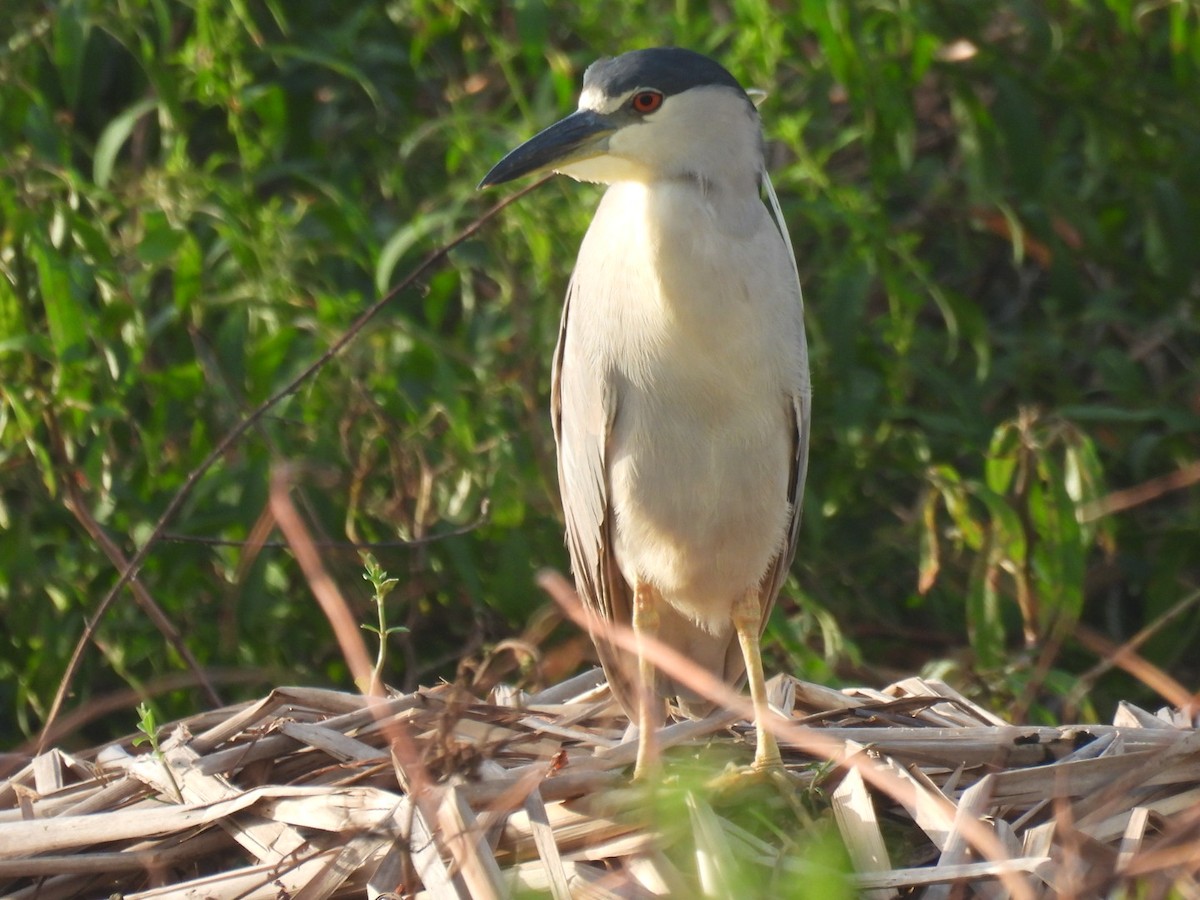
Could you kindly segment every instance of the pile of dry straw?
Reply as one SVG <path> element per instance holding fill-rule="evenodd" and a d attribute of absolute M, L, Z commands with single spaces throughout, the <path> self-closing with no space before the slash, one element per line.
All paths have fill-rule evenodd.
<path fill-rule="evenodd" d="M 458 898 L 507 897 L 530 890 L 565 897 L 748 896 L 819 874 L 802 829 L 747 826 L 746 807 L 768 819 L 802 806 L 815 820 L 835 821 L 852 863 L 851 886 L 866 896 L 1101 897 L 1139 890 L 1200 897 L 1200 736 L 1182 715 L 1123 707 L 1112 726 L 1023 727 L 1007 724 L 936 680 L 907 679 L 886 689 L 837 691 L 782 676 L 771 681 L 773 703 L 791 719 L 780 733 L 792 784 L 762 783 L 728 774 L 687 787 L 676 773 L 713 754 L 748 762 L 753 731 L 732 712 L 668 726 L 662 734 L 664 785 L 631 787 L 628 772 L 636 746 L 595 670 L 534 695 L 499 690 L 485 703 L 448 684 L 386 699 L 307 688 L 280 689 L 258 702 L 206 713 L 165 729 L 158 750 L 123 742 L 72 755 L 55 749 L 23 762 L 0 786 L 0 896 L 43 899 L 121 894 L 128 900 L 156 897 L 312 898 L 363 894 Z M 675 779 L 686 815 L 665 815 L 654 801 Z"/>

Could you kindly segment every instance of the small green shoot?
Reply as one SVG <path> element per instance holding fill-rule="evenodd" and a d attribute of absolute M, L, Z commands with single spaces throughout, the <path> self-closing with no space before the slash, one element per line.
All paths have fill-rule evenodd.
<path fill-rule="evenodd" d="M 143 744 L 149 744 L 152 755 L 161 762 L 168 779 L 173 787 L 176 801 L 182 800 L 182 791 L 173 771 L 162 751 L 158 737 L 160 727 L 153 709 L 148 703 L 142 701 L 137 708 L 139 718 L 136 726 L 141 735 L 133 739 L 132 744 L 137 747 Z"/>
<path fill-rule="evenodd" d="M 406 633 L 410 630 L 404 626 L 387 626 L 385 600 L 398 584 L 398 579 L 389 576 L 371 553 L 365 551 L 361 554 L 365 569 L 364 577 L 372 586 L 377 615 L 377 624 L 362 624 L 362 628 L 377 635 L 379 639 L 376 661 L 372 671 L 370 690 L 374 692 L 381 683 L 381 677 L 387 658 L 387 637 L 395 633 Z"/>
<path fill-rule="evenodd" d="M 138 717 L 137 730 L 143 734 L 134 738 L 132 742 L 135 747 L 145 744 L 149 744 L 155 756 L 162 756 L 157 734 L 160 727 L 153 709 L 148 703 L 143 702 L 137 708 Z"/>

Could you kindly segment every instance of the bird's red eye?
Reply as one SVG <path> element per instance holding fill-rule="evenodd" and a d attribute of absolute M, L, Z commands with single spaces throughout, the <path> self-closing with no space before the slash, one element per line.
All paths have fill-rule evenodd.
<path fill-rule="evenodd" d="M 631 106 L 634 111 L 641 114 L 646 114 L 651 113 L 660 108 L 663 102 L 663 96 L 660 92 L 647 90 L 634 94 L 631 100 Z"/>

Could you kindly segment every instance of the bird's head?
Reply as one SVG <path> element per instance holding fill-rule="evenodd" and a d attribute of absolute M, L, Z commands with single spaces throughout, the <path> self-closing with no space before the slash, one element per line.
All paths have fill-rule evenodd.
<path fill-rule="evenodd" d="M 557 122 L 507 154 L 482 180 L 480 187 L 503 183 L 530 173 L 548 169 L 585 181 L 605 183 L 691 178 L 706 184 L 736 182 L 755 188 L 763 166 L 761 129 L 755 105 L 734 77 L 715 61 L 695 52 L 678 48 L 659 48 L 634 51 L 595 62 L 586 71 L 577 111 Z"/>

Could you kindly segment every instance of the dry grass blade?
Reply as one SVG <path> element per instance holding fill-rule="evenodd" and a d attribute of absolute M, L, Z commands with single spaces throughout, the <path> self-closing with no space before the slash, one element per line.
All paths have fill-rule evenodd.
<path fill-rule="evenodd" d="M 884 872 L 892 868 L 879 824 L 874 804 L 859 770 L 851 768 L 831 795 L 833 810 L 845 844 L 858 873 L 865 874 Z M 895 895 L 893 890 L 868 890 L 863 895 L 874 900 L 885 900 Z M 848 748 L 848 752 L 857 753 L 862 752 L 862 748 Z"/>
<path fill-rule="evenodd" d="M 694 793 L 689 793 L 686 800 L 695 841 L 695 853 L 700 886 L 704 896 L 716 898 L 728 898 L 736 895 L 738 882 L 735 859 L 735 855 L 726 838 L 719 819 L 709 804 Z"/>
<path fill-rule="evenodd" d="M 567 876 L 545 805 L 538 791 L 534 790 L 527 797 L 524 806 L 529 819 L 534 841 L 537 847 L 539 857 L 546 871 L 550 893 L 555 900 L 570 900 L 571 894 Z"/>
<path fill-rule="evenodd" d="M 497 900 L 506 893 L 501 872 L 472 810 L 458 789 L 451 787 L 443 794 L 443 802 L 439 810 L 439 822 L 444 841 L 459 864 L 461 873 L 472 898 L 476 900 Z"/>

